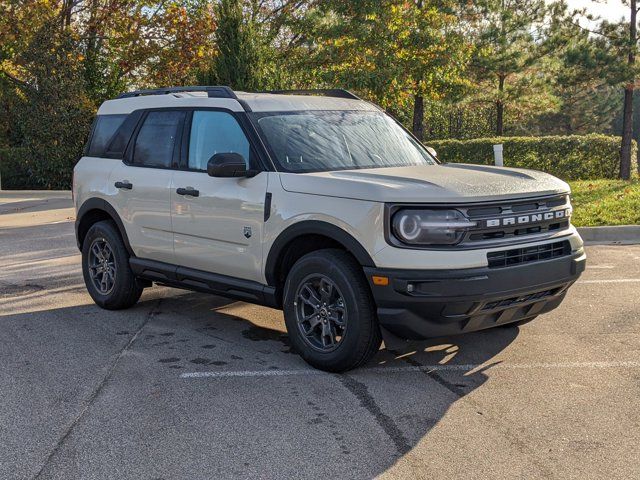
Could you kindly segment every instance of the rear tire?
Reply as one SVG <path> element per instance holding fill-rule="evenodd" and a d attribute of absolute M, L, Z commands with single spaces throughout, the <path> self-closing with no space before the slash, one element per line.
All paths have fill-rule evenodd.
<path fill-rule="evenodd" d="M 129 256 L 116 225 L 111 221 L 100 221 L 91 226 L 84 239 L 82 250 L 82 261 L 83 275 L 88 292 L 96 304 L 104 309 L 115 310 L 129 308 L 137 302 L 142 294 L 143 288 L 137 281 L 129 265 Z"/>
<path fill-rule="evenodd" d="M 352 256 L 342 250 L 326 249 L 307 254 L 296 262 L 287 276 L 284 289 L 284 317 L 292 346 L 306 362 L 316 368 L 331 372 L 343 372 L 365 364 L 379 349 L 382 340 L 373 299 L 361 267 Z"/>

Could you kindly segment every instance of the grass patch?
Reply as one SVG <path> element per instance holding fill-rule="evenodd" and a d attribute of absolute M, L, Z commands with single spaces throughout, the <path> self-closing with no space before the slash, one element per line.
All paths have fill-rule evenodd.
<path fill-rule="evenodd" d="M 595 226 L 640 224 L 640 180 L 629 181 L 613 180 L 593 180 L 591 181 L 575 181 L 569 182 L 572 190 L 572 198 L 573 212 L 572 223 L 576 226 Z"/>

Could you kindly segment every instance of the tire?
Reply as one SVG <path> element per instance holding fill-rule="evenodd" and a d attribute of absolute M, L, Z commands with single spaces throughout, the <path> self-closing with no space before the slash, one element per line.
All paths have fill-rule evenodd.
<path fill-rule="evenodd" d="M 382 340 L 373 299 L 361 267 L 352 256 L 341 250 L 328 249 L 309 253 L 298 260 L 288 274 L 284 289 L 284 316 L 292 347 L 311 366 L 329 372 L 343 372 L 365 364 L 379 349 Z"/>
<path fill-rule="evenodd" d="M 536 316 L 538 315 L 527 318 L 511 323 L 500 325 L 501 328 L 510 328 L 519 327 L 531 322 L 532 321 L 538 317 Z"/>
<path fill-rule="evenodd" d="M 142 286 L 137 282 L 129 264 L 129 256 L 118 230 L 113 221 L 100 221 L 91 226 L 85 237 L 82 249 L 82 266 L 84 279 L 88 292 L 96 304 L 102 308 L 109 310 L 117 310 L 132 307 L 139 299 L 143 290 Z M 105 267 L 111 273 L 105 275 Z M 107 259 L 104 263 L 101 259 Z"/>

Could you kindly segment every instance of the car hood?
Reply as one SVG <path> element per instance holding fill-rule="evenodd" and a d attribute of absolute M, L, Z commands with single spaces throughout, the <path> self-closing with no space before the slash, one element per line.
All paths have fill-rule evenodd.
<path fill-rule="evenodd" d="M 569 186 L 564 182 L 546 173 L 531 170 L 468 164 L 452 164 L 448 164 L 351 170 L 298 174 L 284 173 L 280 175 L 282 185 L 285 190 L 293 192 L 383 202 L 457 203 L 480 202 L 550 195 L 569 192 Z"/>

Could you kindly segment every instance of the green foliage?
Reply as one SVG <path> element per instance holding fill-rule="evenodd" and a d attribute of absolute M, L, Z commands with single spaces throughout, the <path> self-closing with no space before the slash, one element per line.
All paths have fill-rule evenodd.
<path fill-rule="evenodd" d="M 27 169 L 28 161 L 28 153 L 26 149 L 13 147 L 0 148 L 0 178 L 2 189 L 28 189 L 33 188 L 30 178 L 30 173 Z"/>
<path fill-rule="evenodd" d="M 481 138 L 463 141 L 453 140 L 430 141 L 429 145 L 435 147 L 442 162 L 494 165 L 493 145 L 502 143 L 504 147 L 504 166 L 540 170 L 567 180 L 613 179 L 618 177 L 620 158 L 619 154 L 620 144 L 620 137 L 595 134 L 580 136 L 510 137 Z M 634 141 L 633 158 L 636 158 L 637 147 Z"/>
<path fill-rule="evenodd" d="M 296 66 L 309 81 L 324 86 L 350 88 L 375 101 L 398 116 L 405 109 L 409 109 L 416 94 L 431 99 L 442 99 L 459 95 L 466 83 L 463 73 L 469 58 L 471 47 L 462 34 L 455 26 L 457 20 L 454 9 L 455 2 L 426 0 L 411 2 L 400 0 L 359 0 L 347 2 L 339 0 L 318 1 L 307 13 L 306 20 L 297 24 L 294 32 L 307 40 L 295 53 Z"/>
<path fill-rule="evenodd" d="M 476 103 L 494 105 L 496 113 L 496 135 L 501 136 L 505 131 L 513 133 L 513 128 L 532 115 L 555 110 L 557 103 L 545 73 L 545 60 L 555 48 L 555 44 L 547 42 L 544 27 L 549 8 L 544 0 L 485 0 L 474 3 L 474 9 L 479 19 L 473 23 L 472 31 L 475 41 L 475 49 L 470 71 L 476 80 L 472 94 Z"/>
<path fill-rule="evenodd" d="M 463 102 L 454 103 L 430 101 L 425 108 L 425 139 L 466 139 L 487 137 L 493 135 L 495 131 L 495 110 L 493 106 L 487 105 L 476 105 Z"/>
<path fill-rule="evenodd" d="M 251 19 L 243 13 L 243 0 L 221 0 L 214 6 L 214 12 L 217 23 L 215 34 L 215 42 L 218 50 L 208 69 L 198 74 L 198 79 L 202 84 L 217 85 L 228 85 L 235 89 L 252 91 L 264 88 L 263 66 L 265 58 L 260 54 L 265 52 L 260 43 L 261 39 L 258 35 L 257 27 Z"/>
<path fill-rule="evenodd" d="M 21 56 L 21 63 L 30 72 L 27 82 L 20 90 L 15 92 L 15 119 L 20 124 L 22 136 L 20 146 L 24 147 L 26 153 L 23 157 L 22 171 L 29 174 L 29 183 L 34 187 L 54 189 L 70 188 L 73 165 L 80 157 L 90 127 L 92 107 L 85 93 L 81 66 L 76 52 L 74 40 L 66 31 L 61 31 L 57 25 L 51 22 L 44 25 L 36 32 L 31 43 Z"/>
<path fill-rule="evenodd" d="M 636 180 L 631 181 L 613 180 L 597 180 L 595 181 L 581 181 L 571 182 L 573 212 L 572 223 L 577 226 L 631 225 L 640 225 L 640 181 Z"/>

